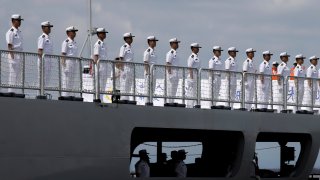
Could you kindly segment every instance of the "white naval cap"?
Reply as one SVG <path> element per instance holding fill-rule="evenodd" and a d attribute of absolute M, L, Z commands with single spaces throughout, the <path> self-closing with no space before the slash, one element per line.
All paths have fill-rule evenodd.
<path fill-rule="evenodd" d="M 74 31 L 75 31 L 75 32 L 79 30 L 77 29 L 73 26 L 69 26 L 71 27 L 67 27 L 66 30 L 67 32 Z"/>
<path fill-rule="evenodd" d="M 198 44 L 200 43 L 193 43 L 189 46 L 191 47 L 198 48 L 203 48 Z"/>
<path fill-rule="evenodd" d="M 51 25 L 49 21 L 45 21 L 41 23 L 41 26 L 44 27 L 53 27 L 52 23 Z"/>
<path fill-rule="evenodd" d="M 154 36 L 149 36 L 148 35 L 147 40 L 154 41 L 160 41 Z"/>
<path fill-rule="evenodd" d="M 246 53 L 256 52 L 257 51 L 252 48 L 248 48 L 246 51 Z"/>
<path fill-rule="evenodd" d="M 312 60 L 318 60 L 320 59 L 316 56 L 313 56 L 308 59 Z"/>
<path fill-rule="evenodd" d="M 240 52 L 234 47 L 230 47 L 229 49 L 228 47 L 228 52 Z"/>
<path fill-rule="evenodd" d="M 274 65 L 278 65 L 279 63 L 275 61 L 271 64 Z"/>
<path fill-rule="evenodd" d="M 131 32 L 126 32 L 128 33 L 124 33 L 123 36 L 125 38 L 132 37 L 136 37 L 134 36 L 133 36 Z"/>
<path fill-rule="evenodd" d="M 269 50 L 268 51 L 264 51 L 263 54 L 264 55 L 273 55 Z"/>
<path fill-rule="evenodd" d="M 22 19 L 20 14 L 13 14 L 11 17 L 11 19 L 20 20 L 25 20 L 23 19 Z"/>
<path fill-rule="evenodd" d="M 97 28 L 96 32 L 99 33 L 108 33 L 108 30 L 107 32 L 105 28 Z"/>
<path fill-rule="evenodd" d="M 173 38 L 169 40 L 170 43 L 174 43 L 174 42 L 178 43 L 182 42 L 180 41 L 176 38 Z"/>
<path fill-rule="evenodd" d="M 280 52 L 280 57 L 286 57 L 284 56 L 289 57 L 291 56 L 286 52 L 282 52 L 281 54 Z"/>
<path fill-rule="evenodd" d="M 297 59 L 305 59 L 305 57 L 301 54 L 299 54 L 294 57 Z"/>
<path fill-rule="evenodd" d="M 221 47 L 219 46 L 214 46 L 213 49 L 215 51 L 223 51 Z"/>

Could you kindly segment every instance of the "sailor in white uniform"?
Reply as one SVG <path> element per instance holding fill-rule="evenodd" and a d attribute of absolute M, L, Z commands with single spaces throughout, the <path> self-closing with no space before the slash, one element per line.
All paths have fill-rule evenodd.
<path fill-rule="evenodd" d="M 123 66 L 123 70 L 121 74 L 120 81 L 121 82 L 120 91 L 122 93 L 131 93 L 133 87 L 132 87 L 134 79 L 133 80 L 133 75 L 134 67 L 132 64 L 128 64 L 124 63 Z M 121 45 L 119 56 L 121 61 L 124 62 L 133 62 L 134 58 L 134 53 L 132 49 L 133 37 L 132 33 L 128 32 L 123 35 L 123 40 L 124 38 L 125 43 L 122 47 Z M 122 94 L 121 99 L 122 100 L 128 100 L 131 98 L 128 96 L 123 96 Z"/>
<path fill-rule="evenodd" d="M 201 47 L 198 43 L 193 43 L 190 45 L 192 53 L 189 57 L 188 60 L 188 68 L 191 68 L 188 70 L 187 83 L 187 88 L 186 97 L 189 98 L 196 98 L 197 90 L 197 75 L 198 77 L 197 71 L 200 67 L 200 60 L 198 54 Z M 193 108 L 196 104 L 196 100 L 188 100 L 186 105 L 187 105 L 188 108 Z"/>
<path fill-rule="evenodd" d="M 69 58 L 67 58 L 70 57 L 76 57 L 77 55 L 78 50 L 78 46 L 75 40 L 77 29 L 73 26 L 71 26 L 66 28 L 66 33 L 68 37 L 67 39 L 62 42 L 62 46 L 61 50 L 62 56 L 69 56 L 67 57 L 62 57 L 62 78 L 63 82 L 62 83 L 62 87 L 63 89 L 72 90 L 72 89 L 74 85 L 74 80 L 77 70 L 77 64 L 78 64 L 75 59 Z M 72 93 L 66 92 L 62 92 L 62 96 L 70 96 L 74 94 Z"/>
<path fill-rule="evenodd" d="M 150 68 L 155 64 L 157 64 L 157 56 L 155 50 L 156 44 L 158 40 L 155 36 L 150 36 L 148 37 L 147 38 L 147 42 L 149 47 L 146 49 L 143 55 L 143 62 L 148 65 L 145 66 L 145 70 L 144 74 L 145 80 L 144 86 L 145 90 L 145 95 L 148 95 L 149 90 L 150 90 L 154 93 L 155 92 L 156 82 L 156 76 L 155 78 L 156 73 L 153 74 L 153 79 L 151 79 L 151 73 L 152 73 Z M 148 96 L 146 99 L 145 97 L 145 103 L 147 103 L 150 101 Z M 149 88 L 150 82 L 151 84 L 151 89 Z"/>
<path fill-rule="evenodd" d="M 179 48 L 179 44 L 180 42 L 177 38 L 173 38 L 169 40 L 169 41 L 171 48 L 171 49 L 166 55 L 166 64 L 168 68 L 167 69 L 167 96 L 171 96 L 172 97 L 176 96 L 178 85 L 179 80 L 178 77 L 178 70 L 169 66 L 177 66 L 179 63 L 179 58 L 177 55 L 177 49 Z M 173 103 L 175 99 L 169 98 L 167 99 L 167 103 Z"/>
<path fill-rule="evenodd" d="M 12 27 L 7 31 L 6 36 L 6 41 L 8 49 L 8 50 L 13 51 L 23 51 L 23 38 L 21 30 L 19 28 L 21 25 L 21 21 L 23 20 L 19 14 L 15 14 L 11 16 Z M 9 76 L 8 83 L 10 85 L 21 85 L 22 83 L 22 60 L 20 54 L 14 53 L 15 52 L 10 52 L 8 56 L 9 69 L 9 73 L 8 78 Z M 7 92 L 14 92 L 18 93 L 19 91 L 18 90 L 9 88 Z"/>
<path fill-rule="evenodd" d="M 264 75 L 259 76 L 259 80 L 257 89 L 258 89 L 257 95 L 258 97 L 258 103 L 270 103 L 269 102 L 271 96 L 270 92 L 271 86 L 271 82 L 272 68 L 269 62 L 273 54 L 269 51 L 264 51 L 263 54 L 264 61 L 260 64 L 259 69 L 259 73 Z M 259 108 L 266 108 L 269 106 L 265 104 L 259 104 L 258 107 Z"/>
<path fill-rule="evenodd" d="M 219 46 L 214 46 L 213 49 L 213 56 L 209 61 L 209 69 L 215 70 L 214 71 L 214 72 L 209 74 L 209 97 L 214 99 L 213 104 L 214 105 L 216 105 L 217 101 L 220 97 L 219 95 L 221 84 L 221 72 L 218 71 L 224 70 L 223 64 L 220 58 L 222 50 L 223 51 L 221 47 Z M 209 105 L 211 106 L 211 101 Z"/>
<path fill-rule="evenodd" d="M 304 91 L 304 79 L 301 78 L 305 78 L 305 70 L 303 66 L 302 66 L 304 62 L 305 57 L 301 54 L 299 54 L 295 56 L 296 61 L 297 65 L 294 70 L 294 76 L 298 78 L 295 78 L 295 90 L 294 95 L 295 101 L 297 104 L 294 109 L 294 111 L 298 110 L 295 108 L 298 106 L 299 108 L 297 109 L 300 110 L 301 109 L 303 97 Z M 298 98 L 298 102 L 296 101 Z"/>
<path fill-rule="evenodd" d="M 274 97 L 274 102 L 279 103 L 283 103 L 285 98 L 287 98 L 285 94 L 285 97 L 284 96 L 283 90 L 283 86 L 284 82 L 289 75 L 290 77 L 290 69 L 287 65 L 287 63 L 289 60 L 290 55 L 286 52 L 282 52 L 280 55 L 280 58 L 282 62 L 279 65 L 277 69 L 277 74 L 282 77 L 279 77 L 278 80 L 278 91 L 279 89 L 278 95 L 275 99 Z M 282 106 L 276 106 L 279 111 L 280 112 L 283 108 Z"/>
<path fill-rule="evenodd" d="M 225 74 L 224 79 L 224 85 L 221 85 L 221 87 L 226 87 L 224 88 L 220 88 L 220 95 L 224 101 L 225 100 L 235 101 L 237 85 L 237 78 L 235 73 L 232 73 L 237 71 L 237 66 L 235 58 L 238 51 L 235 47 L 229 47 L 228 50 L 229 57 L 225 62 L 225 69 L 226 71 L 230 71 L 230 73 Z M 231 101 L 230 105 L 231 109 L 233 107 L 233 103 Z M 226 103 L 225 105 L 227 106 L 228 104 Z M 230 91 L 230 95 L 229 93 Z"/>
<path fill-rule="evenodd" d="M 248 110 L 250 110 L 252 108 L 252 104 L 254 100 L 254 88 L 255 84 L 254 79 L 255 79 L 253 74 L 247 74 L 244 79 L 245 87 L 245 100 L 246 104 L 245 108 Z M 253 59 L 255 51 L 256 52 L 253 48 L 249 48 L 246 50 L 247 58 L 243 64 L 243 72 L 246 73 L 256 73 L 256 70 L 254 66 Z"/>
<path fill-rule="evenodd" d="M 40 77 L 41 68 L 40 63 L 41 65 L 40 61 L 42 60 L 42 55 L 44 54 L 48 55 L 46 54 L 52 55 L 53 53 L 53 43 L 49 35 L 51 32 L 51 28 L 54 26 L 48 21 L 46 21 L 41 23 L 41 27 L 43 32 L 38 39 L 38 52 L 39 56 L 38 60 L 39 76 Z M 44 86 L 46 87 L 50 86 L 51 77 L 51 71 L 54 65 L 53 59 L 50 58 L 45 56 L 43 64 L 44 69 Z"/>
<path fill-rule="evenodd" d="M 108 64 L 104 61 L 107 60 L 107 48 L 104 42 L 104 40 L 106 37 L 106 33 L 108 33 L 105 28 L 97 28 L 96 32 L 97 34 L 98 39 L 96 43 L 94 44 L 93 53 L 93 59 L 95 66 L 99 65 L 99 83 L 100 91 L 104 92 L 105 90 L 106 92 L 107 81 L 107 77 L 108 69 L 107 71 Z M 104 101 L 103 94 L 100 94 L 100 99 L 103 103 Z M 96 72 L 96 76 L 98 75 Z"/>
<path fill-rule="evenodd" d="M 311 64 L 308 68 L 306 72 L 306 77 L 309 78 L 315 78 L 315 79 L 309 79 L 305 80 L 304 84 L 304 88 L 303 103 L 309 106 L 315 105 L 314 104 L 316 99 L 317 93 L 317 84 L 318 84 L 317 80 L 314 80 L 319 77 L 318 76 L 318 71 L 316 67 L 318 62 L 319 58 L 315 56 L 313 56 L 309 58 L 310 60 L 310 64 Z M 306 107 L 305 110 L 311 111 L 314 110 L 310 107 Z"/>
<path fill-rule="evenodd" d="M 147 152 L 144 148 L 143 150 L 140 150 L 139 153 L 140 160 L 135 164 L 135 168 L 136 176 L 140 178 L 140 177 L 142 178 L 146 178 L 150 177 L 150 172 L 149 161 L 149 157 Z"/>

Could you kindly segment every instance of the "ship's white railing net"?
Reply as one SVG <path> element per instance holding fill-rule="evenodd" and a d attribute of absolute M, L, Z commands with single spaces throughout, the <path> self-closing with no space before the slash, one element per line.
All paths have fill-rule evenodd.
<path fill-rule="evenodd" d="M 52 55 L 43 55 L 41 58 L 38 53 L 18 52 L 0 50 L 0 92 L 11 92 L 25 94 L 27 98 L 34 98 L 37 96 L 46 96 L 53 99 L 69 96 L 81 97 L 88 101 L 99 99 L 107 103 L 112 102 L 112 96 L 119 96 L 125 100 L 135 100 L 138 104 L 143 105 L 147 102 L 162 106 L 165 103 L 180 103 L 185 104 L 189 107 L 193 107 L 199 105 L 204 108 L 209 108 L 212 106 L 228 106 L 232 108 L 261 109 L 277 109 L 279 113 L 281 109 L 304 110 L 309 110 L 320 109 L 320 80 L 317 78 L 287 77 L 249 73 L 222 71 L 163 65 L 151 65 L 142 63 L 126 62 L 115 60 L 101 60 L 96 64 L 90 59 Z"/>
<path fill-rule="evenodd" d="M 201 79 L 200 87 L 200 93 L 199 93 L 201 101 L 206 101 L 208 106 L 230 106 L 230 107 L 234 105 L 240 107 L 243 100 L 243 88 L 241 83 L 243 78 L 243 73 L 239 72 L 227 71 L 222 71 L 207 69 L 201 69 L 200 74 L 200 81 Z"/>
<path fill-rule="evenodd" d="M 186 103 L 191 106 L 197 104 L 198 98 L 197 93 L 198 95 L 199 70 L 195 68 L 179 67 L 175 66 L 159 65 L 152 65 L 150 72 L 151 78 L 147 78 L 152 80 L 148 86 L 150 87 L 149 90 L 151 93 L 151 98 L 163 98 L 164 102 L 171 103 L 175 102 L 175 100 L 181 100 L 182 104 Z"/>

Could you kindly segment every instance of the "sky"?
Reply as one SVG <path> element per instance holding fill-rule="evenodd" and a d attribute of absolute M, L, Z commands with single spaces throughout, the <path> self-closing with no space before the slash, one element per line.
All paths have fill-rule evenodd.
<path fill-rule="evenodd" d="M 251 47 L 257 50 L 255 61 L 257 66 L 262 60 L 262 51 L 269 50 L 274 53 L 272 61 L 279 61 L 279 53 L 286 51 L 293 56 L 302 52 L 305 56 L 320 55 L 317 39 L 320 39 L 318 18 L 320 1 L 314 0 L 261 0 L 257 1 L 251 0 L 230 0 L 226 1 L 210 0 L 191 1 L 187 0 L 163 0 L 159 1 L 151 0 L 92 0 L 93 27 L 105 27 L 109 32 L 105 41 L 107 45 L 109 59 L 113 59 L 118 55 L 120 47 L 124 44 L 122 36 L 125 32 L 131 32 L 136 36 L 133 45 L 136 62 L 142 62 L 142 54 L 147 47 L 146 38 L 150 35 L 154 35 L 160 40 L 156 49 L 159 64 L 163 64 L 165 60 L 165 55 L 170 49 L 168 39 L 176 37 L 182 41 L 178 50 L 181 65 L 186 66 L 188 57 L 191 53 L 190 44 L 197 41 L 203 47 L 200 51 L 199 56 L 202 67 L 207 67 L 212 54 L 212 46 L 219 45 L 226 49 L 234 45 L 240 51 L 237 57 L 240 65 L 245 59 L 245 50 Z M 2 0 L 0 8 L 0 21 L 2 25 L 0 29 L 3 38 L 0 47 L 2 49 L 6 48 L 5 33 L 10 27 L 10 15 L 16 13 L 21 14 L 24 19 L 21 29 L 23 33 L 25 42 L 25 51 L 36 52 L 37 39 L 41 34 L 40 23 L 47 20 L 51 22 L 54 26 L 51 34 L 54 44 L 55 53 L 60 53 L 61 43 L 66 37 L 65 32 L 66 27 L 73 25 L 79 28 L 76 40 L 80 49 L 87 36 L 89 16 L 88 0 L 29 0 L 25 1 L 19 0 L 12 1 L 8 0 Z M 221 56 L 223 60 L 227 58 L 227 53 L 225 50 Z M 85 48 L 86 56 L 90 50 Z M 290 65 L 295 60 L 291 57 Z M 97 41 L 95 36 L 93 42 Z M 309 64 L 307 59 L 306 66 Z"/>
<path fill-rule="evenodd" d="M 292 55 L 289 64 L 293 64 L 294 60 L 292 56 L 302 53 L 307 57 L 315 55 L 320 56 L 319 37 L 320 0 L 199 0 L 195 1 L 187 0 L 92 0 L 93 27 L 105 27 L 109 32 L 105 41 L 107 45 L 109 59 L 113 59 L 118 55 L 120 47 L 124 44 L 122 35 L 127 32 L 132 32 L 135 36 L 133 47 L 135 54 L 135 62 L 142 62 L 142 54 L 147 47 L 146 38 L 151 35 L 155 35 L 159 40 L 156 49 L 159 64 L 164 64 L 166 53 L 170 50 L 169 43 L 170 38 L 177 37 L 181 42 L 178 52 L 181 66 L 186 66 L 188 57 L 191 53 L 190 44 L 197 41 L 203 48 L 200 50 L 199 57 L 202 67 L 208 67 L 208 61 L 212 56 L 212 46 L 219 45 L 225 50 L 221 56 L 224 61 L 227 57 L 227 48 L 233 46 L 240 50 L 236 58 L 240 67 L 245 58 L 245 50 L 252 47 L 257 50 L 255 61 L 256 66 L 262 62 L 262 52 L 269 49 L 274 55 L 271 61 L 279 61 L 279 54 L 284 51 Z M 37 39 L 42 34 L 40 23 L 44 21 L 49 21 L 54 25 L 51 35 L 54 45 L 54 52 L 60 55 L 61 44 L 66 38 L 65 29 L 69 26 L 76 26 L 79 30 L 76 39 L 80 50 L 82 45 L 85 41 L 89 24 L 89 4 L 87 0 L 0 0 L 0 49 L 6 49 L 5 34 L 11 26 L 10 18 L 12 14 L 21 14 L 24 19 L 21 28 L 24 38 L 24 51 L 37 52 Z M 89 56 L 89 46 L 85 50 L 85 56 Z M 94 43 L 97 37 L 92 37 Z M 272 152 L 266 156 L 273 156 Z M 306 66 L 309 64 L 307 59 Z"/>

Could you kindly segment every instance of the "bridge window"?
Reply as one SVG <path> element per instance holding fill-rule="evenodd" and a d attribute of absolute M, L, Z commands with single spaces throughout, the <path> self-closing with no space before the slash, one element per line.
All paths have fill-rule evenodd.
<path fill-rule="evenodd" d="M 305 134 L 277 133 L 260 133 L 257 138 L 255 153 L 256 151 L 256 157 L 253 162 L 256 166 L 256 174 L 263 178 L 269 178 L 286 177 L 297 176 L 299 167 L 303 166 L 301 162 L 302 157 L 308 152 L 306 150 L 311 140 L 310 136 Z"/>
<path fill-rule="evenodd" d="M 179 155 L 179 150 L 183 150 L 187 153 L 184 162 L 187 168 L 187 177 L 231 177 L 235 175 L 240 166 L 244 141 L 243 134 L 239 132 L 227 131 L 212 131 L 206 130 L 176 129 L 142 128 L 135 128 L 132 134 L 131 143 L 131 151 L 130 172 L 132 177 L 135 177 L 135 165 L 139 159 L 139 151 L 146 150 L 149 154 L 150 161 L 149 165 L 150 169 L 150 177 L 174 177 L 178 175 L 175 172 L 176 161 L 174 157 L 177 151 Z"/>

